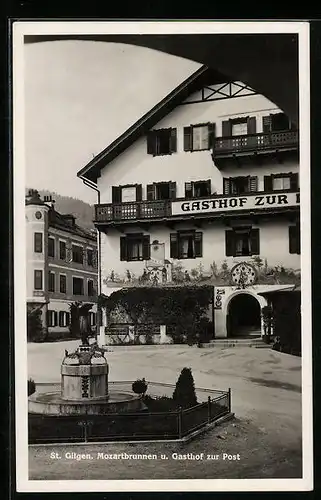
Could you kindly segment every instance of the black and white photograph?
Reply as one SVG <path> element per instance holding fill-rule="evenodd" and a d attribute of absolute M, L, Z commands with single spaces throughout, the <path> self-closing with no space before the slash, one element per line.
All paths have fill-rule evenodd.
<path fill-rule="evenodd" d="M 305 491 L 313 489 L 310 244 L 309 27 L 306 22 L 163 22 L 125 22 L 17 21 L 13 23 L 13 112 L 15 337 L 16 474 L 18 492 L 179 491 Z"/>

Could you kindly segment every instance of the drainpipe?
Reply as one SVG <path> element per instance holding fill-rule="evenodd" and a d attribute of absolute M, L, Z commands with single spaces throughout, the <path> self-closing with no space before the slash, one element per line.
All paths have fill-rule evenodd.
<path fill-rule="evenodd" d="M 101 294 L 102 285 L 101 268 L 101 234 L 99 230 L 98 231 L 98 298 Z M 80 177 L 84 185 L 96 191 L 97 193 L 97 203 L 99 206 L 100 202 L 100 192 L 96 184 L 83 177 Z M 99 302 L 98 301 L 97 308 L 97 316 L 98 320 L 96 325 L 97 331 L 98 335 L 100 331 L 100 327 L 103 326 L 102 323 L 102 315 L 101 306 Z"/>

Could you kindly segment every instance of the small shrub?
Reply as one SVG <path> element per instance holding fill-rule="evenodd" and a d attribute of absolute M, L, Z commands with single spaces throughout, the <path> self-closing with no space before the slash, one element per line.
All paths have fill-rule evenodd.
<path fill-rule="evenodd" d="M 147 384 L 145 380 L 145 378 L 141 379 L 139 379 L 134 382 L 133 381 L 132 388 L 133 392 L 140 395 L 144 395 L 146 393 L 148 385 Z"/>
<path fill-rule="evenodd" d="M 28 396 L 29 396 L 35 392 L 36 390 L 36 385 L 33 379 L 29 378 L 31 379 L 28 379 Z"/>
<path fill-rule="evenodd" d="M 42 312 L 39 308 L 34 310 L 27 310 L 27 340 L 33 342 L 40 342 L 44 340 L 45 334 L 42 321 Z"/>
<path fill-rule="evenodd" d="M 173 401 L 179 406 L 183 408 L 191 407 L 197 405 L 197 401 L 193 376 L 190 368 L 183 368 L 179 377 L 177 381 L 175 389 L 173 395 Z"/>

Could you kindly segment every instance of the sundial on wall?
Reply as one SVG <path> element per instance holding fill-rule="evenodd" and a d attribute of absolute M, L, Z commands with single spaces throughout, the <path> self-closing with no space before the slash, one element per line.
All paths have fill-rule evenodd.
<path fill-rule="evenodd" d="M 254 284 L 257 278 L 257 274 L 255 269 L 252 265 L 245 262 L 242 262 L 235 265 L 231 270 L 231 279 L 232 283 L 241 287 L 248 286 Z"/>

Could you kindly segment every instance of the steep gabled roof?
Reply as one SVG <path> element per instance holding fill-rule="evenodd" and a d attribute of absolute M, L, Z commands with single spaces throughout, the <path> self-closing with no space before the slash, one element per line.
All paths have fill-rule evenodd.
<path fill-rule="evenodd" d="M 100 170 L 130 146 L 156 124 L 173 110 L 177 106 L 183 102 L 189 95 L 207 85 L 211 85 L 226 82 L 230 79 L 211 69 L 206 66 L 202 66 L 171 92 L 114 141 L 95 157 L 84 167 L 77 173 L 78 177 L 91 181 L 95 183 L 100 174 Z"/>

